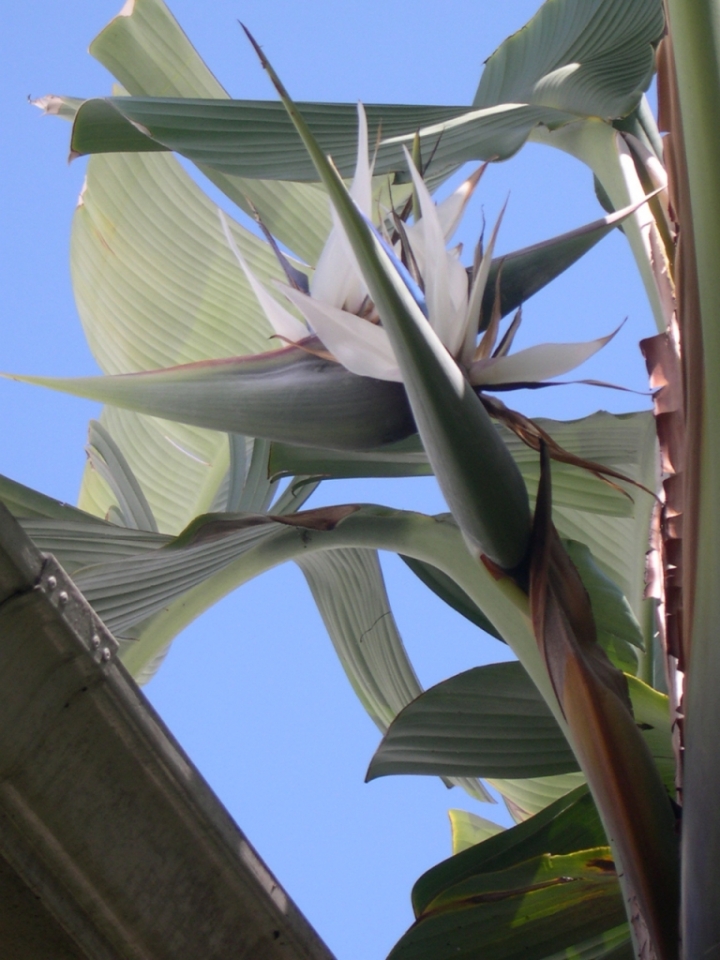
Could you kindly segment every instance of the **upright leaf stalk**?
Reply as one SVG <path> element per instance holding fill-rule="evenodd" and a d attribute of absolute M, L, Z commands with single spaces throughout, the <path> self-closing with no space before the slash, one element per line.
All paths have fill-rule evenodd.
<path fill-rule="evenodd" d="M 693 233 L 702 343 L 702 394 L 693 397 L 690 383 L 686 384 L 686 399 L 693 404 L 692 413 L 700 419 L 699 441 L 693 453 L 699 460 L 696 512 L 697 542 L 689 545 L 695 574 L 685 703 L 685 752 L 682 869 L 683 891 L 683 942 L 687 960 L 707 960 L 720 954 L 720 819 L 716 802 L 720 788 L 720 752 L 717 748 L 717 732 L 720 727 L 720 647 L 716 630 L 720 619 L 720 593 L 716 584 L 720 563 L 720 313 L 720 136 L 720 4 L 715 0 L 668 0 L 667 8 L 674 55 L 682 130 L 682 145 L 689 183 L 690 209 L 680 224 L 681 234 Z"/>

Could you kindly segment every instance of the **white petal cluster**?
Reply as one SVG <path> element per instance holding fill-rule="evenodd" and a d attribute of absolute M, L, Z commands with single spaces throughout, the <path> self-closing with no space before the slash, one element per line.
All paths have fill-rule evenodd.
<path fill-rule="evenodd" d="M 447 248 L 483 171 L 478 170 L 441 204 L 435 204 L 407 149 L 406 158 L 421 214 L 417 222 L 404 225 L 405 238 L 415 267 L 424 285 L 425 311 L 429 324 L 474 387 L 538 382 L 564 374 L 585 361 L 605 345 L 614 334 L 590 342 L 573 344 L 541 344 L 506 356 L 512 338 L 506 342 L 506 349 L 490 356 L 496 336 L 496 330 L 477 347 L 480 311 L 501 216 L 469 283 L 467 270 L 460 261 L 460 248 Z M 223 213 L 219 213 L 226 239 L 277 336 L 287 342 L 300 342 L 314 333 L 338 362 L 357 375 L 398 382 L 403 380 L 388 337 L 376 313 L 348 239 L 335 211 L 331 209 L 333 225 L 313 274 L 309 294 L 286 284 L 276 284 L 305 320 L 307 326 L 279 304 L 253 274 L 234 241 Z M 363 106 L 359 104 L 358 155 L 350 195 L 367 220 L 372 220 L 372 165 L 369 158 L 367 121 Z M 401 250 L 398 242 L 395 252 L 399 258 Z"/>

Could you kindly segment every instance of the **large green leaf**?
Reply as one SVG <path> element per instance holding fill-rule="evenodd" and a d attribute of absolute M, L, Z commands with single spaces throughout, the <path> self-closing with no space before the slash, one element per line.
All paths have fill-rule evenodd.
<path fill-rule="evenodd" d="M 627 678 L 635 720 L 642 731 L 669 795 L 674 796 L 676 788 L 676 759 L 673 742 L 669 701 L 667 696 L 654 689 L 636 677 Z"/>
<path fill-rule="evenodd" d="M 583 497 L 576 500 L 566 499 L 555 485 L 565 480 L 553 465 L 553 512 L 555 524 L 563 537 L 582 542 L 590 548 L 595 564 L 619 587 L 638 623 L 647 623 L 644 595 L 645 585 L 645 557 L 650 517 L 655 501 L 651 495 L 636 487 L 626 487 L 632 501 L 626 501 L 630 509 L 625 516 L 602 514 L 592 510 L 590 501 Z M 565 447 L 582 457 L 606 463 L 651 490 L 655 488 L 658 466 L 657 436 L 650 412 L 616 417 L 598 413 L 586 422 L 580 421 L 566 424 L 563 436 L 548 424 L 548 430 Z M 535 457 L 521 468 L 529 483 L 538 478 L 538 463 Z M 640 676 L 649 675 L 642 663 L 652 662 L 652 635 L 647 635 L 647 653 L 640 655 Z M 527 456 L 527 449 L 516 440 L 518 456 Z M 589 429 L 590 421 L 594 421 L 597 431 Z"/>
<path fill-rule="evenodd" d="M 155 517 L 142 489 L 126 458 L 107 430 L 97 421 L 91 421 L 87 451 L 92 465 L 110 487 L 116 499 L 124 526 L 130 528 L 158 532 Z"/>
<path fill-rule="evenodd" d="M 474 101 L 475 107 L 488 107 L 503 103 L 529 103 L 566 111 L 579 116 L 594 116 L 610 119 L 628 114 L 636 105 L 641 94 L 649 86 L 655 67 L 653 46 L 659 42 L 665 26 L 661 0 L 585 0 L 581 5 L 572 0 L 548 0 L 525 27 L 504 41 L 486 63 Z"/>
<path fill-rule="evenodd" d="M 405 706 L 421 694 L 422 689 L 408 657 L 392 613 L 376 550 L 346 548 L 299 558 L 297 562 L 304 574 L 344 670 L 360 701 L 381 731 L 385 732 L 396 716 Z M 479 800 L 492 801 L 491 795 L 471 776 L 452 779 Z"/>
<path fill-rule="evenodd" d="M 122 452 L 145 495 L 161 531 L 177 535 L 197 514 L 223 508 L 214 506 L 218 492 L 229 467 L 228 444 L 226 435 L 174 422 L 163 420 L 109 406 L 104 408 L 99 420 Z M 89 461 L 84 472 L 78 503 L 83 509 L 102 517 L 107 516 L 117 502 L 114 494 Z"/>
<path fill-rule="evenodd" d="M 172 149 L 197 163 L 236 177 L 312 181 L 319 177 L 281 102 L 161 97 L 111 97 L 87 100 L 78 110 L 73 127 L 72 150 L 78 155 L 112 152 L 153 152 Z M 447 123 L 468 113 L 466 107 L 366 105 L 371 140 L 375 140 L 378 128 L 383 132 L 374 167 L 376 174 L 390 174 L 404 167 L 401 143 L 392 141 L 418 129 L 434 131 L 434 140 Z M 298 103 L 325 153 L 331 155 L 342 177 L 352 177 L 357 157 L 357 109 L 355 104 Z M 467 159 L 484 159 L 474 147 L 475 156 L 455 156 L 456 150 L 443 145 L 453 137 L 444 135 L 432 161 L 436 165 L 453 167 Z M 493 128 L 492 136 L 507 135 L 505 117 L 500 127 L 492 111 L 482 124 L 476 119 L 475 128 Z M 514 152 L 520 145 L 513 134 L 512 147 L 505 147 L 504 154 Z M 539 119 L 539 111 L 532 109 L 526 112 L 534 123 Z M 497 144 L 492 140 L 482 152 L 489 152 Z"/>
<path fill-rule="evenodd" d="M 451 822 L 453 855 L 459 853 L 503 831 L 503 827 L 487 819 L 461 809 L 449 809 L 448 814 Z"/>
<path fill-rule="evenodd" d="M 210 429 L 297 444 L 324 445 L 338 449 L 363 450 L 413 434 L 414 426 L 402 384 L 355 376 L 340 365 L 295 347 L 289 347 L 261 355 L 199 362 L 168 369 L 105 377 L 58 378 L 13 377 L 29 382 L 144 413 Z"/>
<path fill-rule="evenodd" d="M 366 780 L 397 774 L 434 774 L 448 776 L 504 777 L 517 778 L 548 776 L 577 771 L 577 763 L 565 737 L 537 689 L 517 661 L 477 667 L 435 685 L 403 709 L 394 720 L 370 763 Z"/>
<path fill-rule="evenodd" d="M 602 572 L 595 562 L 587 545 L 576 541 L 564 540 L 563 544 L 579 573 L 584 586 L 588 593 L 597 631 L 597 639 L 614 664 L 627 672 L 634 673 L 637 668 L 637 657 L 632 647 L 643 649 L 643 639 L 641 627 L 628 602 L 617 584 Z"/>
<path fill-rule="evenodd" d="M 156 561 L 159 549 L 172 543 L 173 537 L 163 534 L 98 522 L 92 517 L 82 520 L 32 518 L 24 519 L 21 514 L 23 528 L 38 546 L 45 552 L 53 554 L 67 571 L 73 576 L 84 569 L 106 564 L 122 563 L 126 559 L 130 567 L 140 557 L 146 556 Z"/>
<path fill-rule="evenodd" d="M 272 332 L 222 234 L 215 207 L 171 156 L 116 155 L 92 158 L 82 196 L 73 219 L 71 262 L 75 297 L 89 344 L 105 373 L 129 372 L 199 359 L 258 352 L 269 347 Z M 137 416 L 133 413 L 107 409 L 100 418 L 136 474 L 162 530 L 178 533 L 195 514 L 208 511 L 228 465 L 227 442 L 222 435 L 190 426 Z M 283 275 L 267 246 L 235 223 L 230 225 L 236 242 L 266 283 Z M 104 517 L 114 500 L 111 492 L 89 464 L 84 476 L 79 503 Z"/>
<path fill-rule="evenodd" d="M 652 472 L 656 448 L 653 417 L 650 411 L 618 415 L 609 414 L 602 411 L 578 420 L 560 421 L 539 418 L 535 421 L 564 449 L 579 457 L 612 467 L 651 488 L 654 482 Z M 348 453 L 273 443 L 270 459 L 270 470 L 273 476 L 282 477 L 304 474 L 330 478 L 428 476 L 432 471 L 418 435 L 375 451 Z M 629 496 L 586 470 L 571 464 L 553 461 L 552 466 L 554 504 L 576 512 L 596 513 L 605 516 L 634 517 L 640 506 L 645 521 L 648 496 L 635 488 L 628 488 Z M 533 502 L 539 478 L 539 459 L 536 451 L 529 447 L 507 428 L 501 426 L 497 429 L 509 449 L 525 481 L 529 497 Z M 585 539 L 574 533 L 567 535 L 579 540 Z"/>
<path fill-rule="evenodd" d="M 365 549 L 347 548 L 326 553 L 314 554 L 297 561 L 306 578 L 342 665 L 360 701 L 380 730 L 384 732 L 398 713 L 421 693 L 422 689 L 408 658 L 390 607 L 376 551 Z"/>
<path fill-rule="evenodd" d="M 489 634 L 499 640 L 503 639 L 489 620 L 466 593 L 450 578 L 441 571 L 431 565 L 409 557 L 401 556 L 401 558 L 423 583 L 446 603 L 462 615 Z"/>
<path fill-rule="evenodd" d="M 477 957 L 480 944 L 483 958 L 506 960 L 520 955 L 536 960 L 553 957 L 573 957 L 588 951 L 590 956 L 601 956 L 628 938 L 627 926 L 624 922 L 624 905 L 609 847 L 602 846 L 561 856 L 542 855 L 502 871 L 480 873 L 449 889 L 433 901 L 390 953 L 391 960 L 435 960 L 450 956 L 470 960 Z"/>
<path fill-rule="evenodd" d="M 413 887 L 412 900 L 416 917 L 425 912 L 431 902 L 445 891 L 477 874 L 503 870 L 542 854 L 567 854 L 607 843 L 600 820 L 587 787 L 582 785 L 559 799 L 529 819 L 437 864 L 420 877 Z"/>
<path fill-rule="evenodd" d="M 72 522 L 86 522 L 104 526 L 104 522 L 96 516 L 43 494 L 0 474 L 0 499 L 15 517 L 46 519 L 50 518 Z"/>
<path fill-rule="evenodd" d="M 530 778 L 488 778 L 488 783 L 500 792 L 511 815 L 516 823 L 520 823 L 535 815 L 586 782 L 582 773 L 568 773 L 544 777 Z"/>
<path fill-rule="evenodd" d="M 204 63 L 162 0 L 135 0 L 132 6 L 113 19 L 91 44 L 90 51 L 123 85 L 134 96 L 210 97 L 226 99 L 228 95 Z M 325 192 L 315 184 L 294 184 L 263 180 L 247 181 L 201 167 L 202 171 L 241 208 L 248 211 L 248 200 L 253 203 L 274 235 L 309 263 L 315 263 L 330 228 L 330 218 Z M 149 158 L 154 162 L 160 158 Z"/>
<path fill-rule="evenodd" d="M 122 155 L 92 158 L 85 186 L 73 219 L 71 258 L 74 293 L 89 345 L 105 374 L 134 372 L 202 360 L 259 353 L 273 348 L 273 331 L 226 242 L 216 208 L 172 156 Z M 271 290 L 273 281 L 285 276 L 269 246 L 236 223 L 229 221 L 232 237 L 255 273 Z"/>
<path fill-rule="evenodd" d="M 506 41 L 489 61 L 476 96 L 475 109 L 386 105 L 368 107 L 372 127 L 382 126 L 383 135 L 375 169 L 381 173 L 405 169 L 400 146 L 410 145 L 417 130 L 427 149 L 437 145 L 433 164 L 441 168 L 471 159 L 504 158 L 517 151 L 533 128 L 541 123 L 551 128 L 585 116 L 614 118 L 630 112 L 649 83 L 654 67 L 652 44 L 659 40 L 663 27 L 662 6 L 657 0 L 632 0 L 628 2 L 598 0 L 568 9 L 568 0 L 551 0 L 523 31 Z M 108 150 L 156 149 L 159 144 L 232 176 L 290 179 L 317 179 L 298 138 L 274 101 L 189 100 L 194 96 L 224 97 L 224 91 L 210 75 L 203 74 L 186 40 L 184 53 L 192 55 L 189 83 L 181 85 L 169 69 L 154 72 L 145 65 L 153 33 L 169 32 L 179 52 L 183 44 L 175 38 L 174 25 L 155 4 L 127 18 L 117 18 L 92 47 L 136 97 L 123 103 L 111 99 L 89 101 L 78 111 L 72 145 L 78 153 Z M 325 151 L 331 153 L 341 173 L 350 175 L 354 163 L 355 123 L 353 104 L 302 104 L 301 108 Z M 127 76 L 127 53 L 139 54 L 143 68 Z M 268 147 L 267 130 L 272 132 L 272 144 Z M 154 104 L 146 94 L 158 96 Z"/>

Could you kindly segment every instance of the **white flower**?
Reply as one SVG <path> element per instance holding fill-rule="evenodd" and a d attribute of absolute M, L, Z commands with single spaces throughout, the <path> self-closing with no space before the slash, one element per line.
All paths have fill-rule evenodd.
<path fill-rule="evenodd" d="M 417 222 L 405 225 L 394 249 L 385 244 L 411 289 L 416 286 L 399 259 L 403 253 L 416 271 L 424 289 L 414 291 L 434 332 L 475 387 L 539 382 L 567 373 L 601 349 L 614 334 L 585 343 L 537 345 L 507 356 L 517 325 L 507 335 L 501 349 L 493 355 L 498 325 L 491 323 L 478 347 L 477 340 L 481 307 L 501 215 L 483 255 L 468 281 L 468 272 L 459 259 L 459 250 L 447 248 L 483 170 L 476 171 L 449 198 L 436 205 L 409 154 L 405 153 L 421 215 Z M 223 213 L 219 213 L 226 239 L 276 334 L 287 342 L 300 342 L 314 332 L 337 361 L 357 375 L 392 381 L 402 380 L 394 352 L 374 308 L 344 229 L 332 208 L 333 225 L 310 282 L 310 293 L 281 283 L 277 285 L 305 319 L 307 327 L 272 297 L 254 275 L 237 247 Z M 372 167 L 369 159 L 367 122 L 363 106 L 359 104 L 358 156 L 350 195 L 367 220 L 372 219 Z"/>

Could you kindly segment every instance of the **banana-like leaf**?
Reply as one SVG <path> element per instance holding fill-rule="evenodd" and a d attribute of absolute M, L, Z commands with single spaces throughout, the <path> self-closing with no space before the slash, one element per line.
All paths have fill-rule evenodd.
<path fill-rule="evenodd" d="M 586 785 L 582 785 L 557 800 L 529 819 L 437 864 L 421 876 L 414 885 L 412 893 L 413 908 L 416 918 L 426 912 L 430 903 L 453 886 L 479 874 L 504 870 L 544 853 L 559 855 L 606 844 L 606 839 L 600 819 Z"/>
<path fill-rule="evenodd" d="M 470 960 L 478 956 L 478 944 L 482 945 L 482 957 L 503 960 L 521 954 L 533 960 L 582 955 L 599 957 L 629 938 L 624 917 L 623 900 L 609 848 L 601 846 L 565 855 L 542 855 L 505 870 L 478 874 L 447 890 L 432 902 L 390 953 L 390 960 L 436 960 L 449 956 Z"/>
<path fill-rule="evenodd" d="M 229 466 L 227 435 L 139 414 L 106 405 L 99 419 L 121 451 L 144 493 L 162 532 L 177 535 L 196 515 L 225 508 L 225 503 L 215 506 L 219 490 L 225 484 Z M 78 503 L 84 509 L 103 518 L 117 501 L 111 489 L 88 461 L 83 477 Z"/>
<path fill-rule="evenodd" d="M 642 732 L 663 781 L 671 797 L 676 791 L 676 759 L 673 747 L 669 701 L 667 696 L 654 689 L 636 677 L 627 677 L 628 686 L 635 720 Z"/>
<path fill-rule="evenodd" d="M 273 331 L 228 246 L 217 215 L 217 209 L 172 156 L 122 155 L 92 158 L 85 185 L 73 218 L 71 260 L 74 293 L 88 342 L 103 372 L 113 374 L 134 372 L 202 360 L 261 353 L 273 347 Z M 285 276 L 269 246 L 238 224 L 228 220 L 233 239 L 256 275 L 269 288 Z"/>
<path fill-rule="evenodd" d="M 366 780 L 397 774 L 434 774 L 444 776 L 509 777 L 518 778 L 549 776 L 577 771 L 578 765 L 563 733 L 541 696 L 519 662 L 509 662 L 477 667 L 435 685 L 404 708 L 394 720 L 369 765 Z"/>
<path fill-rule="evenodd" d="M 159 550 L 173 542 L 172 536 L 150 531 L 135 529 L 97 521 L 97 518 L 89 517 L 85 520 L 58 518 L 21 518 L 21 522 L 25 531 L 44 552 L 52 553 L 73 577 L 80 571 L 100 565 L 122 563 L 125 559 L 130 566 L 141 557 L 156 558 Z M 13 504 L 7 504 L 11 510 Z"/>
<path fill-rule="evenodd" d="M 516 823 L 520 823 L 537 814 L 555 802 L 573 791 L 586 782 L 583 773 L 569 773 L 554 776 L 516 779 L 512 778 L 488 778 L 488 783 L 502 795 L 509 812 Z"/>
<path fill-rule="evenodd" d="M 222 540 L 201 538 L 181 549 L 169 546 L 139 555 L 80 568 L 73 573 L 76 584 L 112 632 L 123 638 L 129 629 L 144 621 L 224 568 L 239 556 L 276 534 L 275 525 L 260 518 L 238 518 L 235 522 L 236 530 L 232 532 L 233 520 L 222 516 L 226 533 Z M 211 527 L 213 521 L 212 514 L 205 523 Z"/>
<path fill-rule="evenodd" d="M 224 505 L 226 512 L 233 512 L 263 514 L 267 511 L 274 495 L 277 484 L 268 479 L 268 469 L 269 443 L 264 440 L 251 440 L 236 434 L 229 434 L 230 456 L 230 468 L 228 478 L 228 491 L 226 501 Z"/>
<path fill-rule="evenodd" d="M 645 558 L 651 513 L 655 502 L 651 495 L 636 487 L 627 489 L 632 498 L 631 509 L 626 516 L 596 515 L 578 500 L 576 506 L 563 501 L 555 485 L 560 476 L 553 465 L 553 512 L 556 525 L 562 537 L 583 542 L 589 546 L 595 561 L 602 571 L 620 587 L 638 621 L 643 622 L 643 597 L 645 585 Z M 649 414 L 632 415 L 626 420 L 599 414 L 605 425 L 595 436 L 583 429 L 575 441 L 569 434 L 564 439 L 563 446 L 588 459 L 593 459 L 593 451 L 604 454 L 596 445 L 598 441 L 614 445 L 613 461 L 605 461 L 649 490 L 655 489 L 658 466 L 658 451 L 656 430 Z M 530 469 L 539 480 L 539 463 L 535 458 L 524 472 L 528 479 Z M 582 421 L 576 421 L 577 428 L 582 427 Z"/>
<path fill-rule="evenodd" d="M 171 156 L 115 155 L 91 158 L 82 197 L 73 217 L 71 256 L 74 293 L 88 341 L 102 369 L 108 373 L 122 373 L 217 356 L 256 353 L 268 348 L 272 331 L 227 246 L 218 221 L 216 208 Z M 161 529 L 177 534 L 195 515 L 209 510 L 228 466 L 227 444 L 222 434 L 114 410 L 105 410 L 100 421 L 115 440 L 145 492 Z M 230 224 L 236 244 L 268 284 L 282 275 L 275 258 L 263 242 L 237 225 Z M 84 474 L 79 503 L 104 517 L 116 498 L 90 465 Z"/>
<path fill-rule="evenodd" d="M 475 107 L 488 107 L 503 103 L 528 103 L 550 106 L 582 116 L 613 118 L 626 115 L 636 106 L 641 93 L 650 84 L 655 68 L 653 45 L 658 43 L 665 27 L 661 0 L 588 0 L 579 6 L 572 0 L 553 0 L 544 4 L 524 28 L 505 40 L 486 63 L 474 101 Z"/>
<path fill-rule="evenodd" d="M 103 527 L 111 525 L 105 523 L 99 517 L 57 500 L 4 476 L 0 475 L 0 499 L 15 517 L 21 518 L 56 519 L 70 522 L 87 523 Z"/>
<path fill-rule="evenodd" d="M 421 694 L 422 690 L 406 652 L 392 613 L 376 550 L 346 548 L 299 558 L 297 562 L 304 574 L 344 670 L 359 699 L 383 734 L 395 717 L 405 706 Z M 451 782 L 466 789 L 475 798 L 491 803 L 492 796 L 471 776 L 453 778 Z"/>
<path fill-rule="evenodd" d="M 538 418 L 535 422 L 564 449 L 581 458 L 613 467 L 643 485 L 652 488 L 654 481 L 653 467 L 656 449 L 653 418 L 650 410 L 636 413 L 617 415 L 599 412 L 579 420 L 561 421 Z M 415 435 L 376 451 L 349 453 L 280 444 L 272 444 L 269 468 L 274 478 L 302 474 L 330 478 L 429 476 L 432 471 L 419 436 Z M 640 504 L 642 508 L 641 522 L 647 523 L 646 505 L 652 498 L 633 487 L 630 497 L 585 469 L 564 462 L 552 461 L 553 504 L 574 511 L 569 516 L 587 512 L 616 517 L 634 517 Z M 524 478 L 531 502 L 535 497 L 540 472 L 538 454 L 502 425 L 497 427 Z M 583 536 L 567 533 L 575 539 L 582 540 Z"/>
<path fill-rule="evenodd" d="M 104 377 L 61 378 L 17 377 L 13 378 L 158 417 L 211 429 L 296 444 L 323 445 L 338 449 L 364 450 L 411 435 L 415 428 L 402 384 L 354 376 L 340 365 L 296 347 L 289 347 L 258 356 L 202 361 L 168 369 Z"/>
<path fill-rule="evenodd" d="M 472 600 L 454 581 L 441 571 L 431 565 L 409 557 L 401 556 L 401 558 L 419 579 L 446 603 L 477 626 L 492 636 L 504 642 L 502 637 L 489 620 Z"/>
<path fill-rule="evenodd" d="M 84 155 L 111 152 L 153 152 L 172 149 L 198 164 L 235 177 L 316 182 L 318 175 L 280 102 L 162 97 L 111 97 L 86 100 L 76 113 L 71 140 L 73 155 Z M 469 113 L 467 107 L 380 105 L 365 105 L 372 141 L 381 127 L 382 137 L 374 166 L 375 174 L 393 173 L 403 166 L 402 141 L 410 131 L 419 129 L 429 151 L 448 123 Z M 453 139 L 448 133 L 441 138 L 432 163 L 441 168 L 453 167 L 467 159 L 488 159 L 496 147 L 504 157 L 516 151 L 527 135 L 526 128 L 542 120 L 542 110 L 512 106 L 499 113 L 496 109 L 475 117 L 474 132 L 481 145 L 472 147 L 473 157 L 458 155 L 457 145 L 445 148 L 444 143 Z M 298 104 L 326 154 L 331 155 L 342 177 L 351 177 L 356 164 L 356 104 L 306 103 Z M 272 130 L 274 145 L 268 148 L 267 131 Z M 517 127 L 525 134 L 518 140 Z"/>
<path fill-rule="evenodd" d="M 564 540 L 563 544 L 578 572 L 588 594 L 597 631 L 597 639 L 614 664 L 629 673 L 636 671 L 627 669 L 626 664 L 637 668 L 637 657 L 629 647 L 643 648 L 643 639 L 641 627 L 627 600 L 618 586 L 598 568 L 587 545 L 576 541 Z"/>
<path fill-rule="evenodd" d="M 335 170 L 259 48 L 255 46 L 329 194 L 373 300 L 382 319 L 402 374 L 419 431 L 443 493 L 469 544 L 505 569 L 516 567 L 525 557 L 529 535 L 529 510 L 523 481 L 483 406 L 437 336 L 390 259 L 379 238 L 357 208 Z"/>
<path fill-rule="evenodd" d="M 435 146 L 434 164 L 441 169 L 469 159 L 505 158 L 515 152 L 538 123 L 552 128 L 587 115 L 613 118 L 630 112 L 649 83 L 654 67 L 652 44 L 659 40 L 664 25 L 660 2 L 592 0 L 580 14 L 573 9 L 570 29 L 557 30 L 557 22 L 567 23 L 567 0 L 550 4 L 520 33 L 506 41 L 489 61 L 475 99 L 475 109 L 387 105 L 367 107 L 372 127 L 382 123 L 383 138 L 376 161 L 376 171 L 382 173 L 404 169 L 401 145 L 411 146 L 417 130 L 425 154 Z M 168 31 L 176 48 L 182 47 L 157 4 L 126 18 L 117 18 L 92 47 L 132 93 L 144 95 L 122 104 L 113 99 L 88 101 L 80 108 L 73 133 L 73 148 L 77 153 L 110 150 L 173 148 L 197 161 L 234 176 L 303 180 L 317 178 L 299 140 L 274 101 L 179 101 L 177 97 L 225 95 L 213 77 L 199 74 L 201 65 L 193 61 L 189 85 L 164 84 L 165 100 L 148 101 L 146 94 L 161 91 L 147 65 L 128 78 L 126 60 L 117 56 L 118 33 L 134 53 L 144 54 L 153 32 Z M 354 162 L 354 106 L 340 104 L 303 104 L 301 108 L 325 151 L 331 153 L 339 170 L 350 175 Z M 273 130 L 273 146 L 269 150 L 265 136 L 269 123 Z"/>
<path fill-rule="evenodd" d="M 371 761 L 366 779 L 399 774 L 486 777 L 524 818 L 575 787 L 578 779 L 558 776 L 577 771 L 579 766 L 560 727 L 519 662 L 510 662 L 474 668 L 433 686 L 403 709 L 393 721 Z M 663 779 L 670 790 L 674 788 L 674 762 L 667 697 L 633 677 L 628 677 L 633 714 Z"/>
<path fill-rule="evenodd" d="M 379 729 L 384 733 L 402 708 L 421 694 L 422 689 L 407 655 L 390 607 L 376 551 L 365 549 L 348 548 L 299 558 L 297 562 L 307 581 L 342 665 L 360 701 Z"/>
<path fill-rule="evenodd" d="M 459 853 L 503 831 L 503 827 L 487 819 L 460 809 L 450 809 L 448 813 L 451 824 L 453 854 Z"/>
<path fill-rule="evenodd" d="M 139 483 L 122 452 L 111 436 L 98 421 L 90 421 L 88 454 L 93 467 L 103 478 L 111 488 L 117 500 L 126 527 L 154 532 L 158 532 L 156 521 L 149 504 Z"/>
<path fill-rule="evenodd" d="M 227 99 L 228 95 L 204 63 L 162 0 L 135 0 L 131 10 L 124 9 L 96 38 L 90 46 L 90 53 L 105 66 L 133 96 L 209 97 Z M 315 263 L 330 230 L 331 223 L 325 192 L 315 184 L 299 184 L 262 180 L 249 181 L 227 176 L 201 165 L 200 169 L 227 195 L 246 212 L 251 212 L 248 201 L 257 209 L 273 235 L 309 263 Z M 147 159 L 155 163 L 161 159 L 157 156 Z"/>

